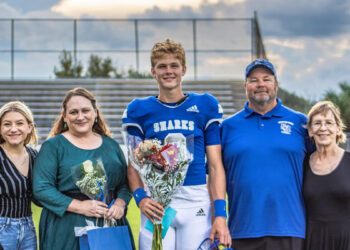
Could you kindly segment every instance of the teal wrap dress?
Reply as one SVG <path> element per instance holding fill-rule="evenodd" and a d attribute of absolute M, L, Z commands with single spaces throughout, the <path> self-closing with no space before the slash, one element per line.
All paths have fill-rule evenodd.
<path fill-rule="evenodd" d="M 110 137 L 102 136 L 102 143 L 98 148 L 90 150 L 82 149 L 77 147 L 67 140 L 63 135 L 59 134 L 43 143 L 34 165 L 33 178 L 33 190 L 34 196 L 43 206 L 39 227 L 39 243 L 40 249 L 48 250 L 79 249 L 79 240 L 75 236 L 74 227 L 82 227 L 86 226 L 86 219 L 96 223 L 96 217 L 87 217 L 83 215 L 66 211 L 73 198 L 64 194 L 76 193 L 80 193 L 79 189 L 75 184 L 76 181 L 73 176 L 73 169 L 86 160 L 101 159 L 104 166 L 107 178 L 107 187 L 108 193 L 112 193 L 114 197 L 122 199 L 128 204 L 131 198 L 131 193 L 128 187 L 126 173 L 127 165 L 122 151 L 118 143 Z M 119 225 L 129 225 L 124 215 L 118 222 Z M 134 243 L 129 226 L 130 237 L 133 245 Z M 103 224 L 103 218 L 99 221 L 99 224 Z"/>

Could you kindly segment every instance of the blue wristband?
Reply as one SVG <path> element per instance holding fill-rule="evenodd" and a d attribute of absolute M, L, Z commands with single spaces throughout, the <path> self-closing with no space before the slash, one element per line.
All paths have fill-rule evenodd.
<path fill-rule="evenodd" d="M 215 218 L 219 216 L 226 218 L 227 218 L 226 207 L 226 200 L 220 199 L 218 199 L 213 202 L 214 206 L 215 213 L 214 214 Z"/>
<path fill-rule="evenodd" d="M 143 188 L 139 188 L 135 190 L 133 194 L 133 196 L 137 205 L 138 207 L 140 202 L 143 198 L 144 198 L 148 197 L 144 189 Z"/>

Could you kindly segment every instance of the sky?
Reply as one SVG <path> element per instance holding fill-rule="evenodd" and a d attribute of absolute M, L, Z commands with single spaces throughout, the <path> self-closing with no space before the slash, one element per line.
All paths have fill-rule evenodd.
<path fill-rule="evenodd" d="M 185 0 L 53 0 L 0 0 L 0 18 L 160 18 L 252 18 L 256 10 L 268 59 L 275 65 L 280 86 L 303 97 L 314 100 L 320 99 L 327 90 L 338 91 L 338 82 L 347 81 L 350 85 L 350 0 L 319 0 L 315 1 L 297 0 Z M 70 23 L 59 24 L 52 22 L 43 26 L 23 23 L 16 24 L 16 48 L 45 49 L 67 47 L 71 47 L 72 33 L 66 31 L 72 28 Z M 130 42 L 133 33 L 130 24 L 117 25 L 81 24 L 79 28 L 79 48 L 88 48 L 91 44 L 100 49 L 107 49 L 117 45 L 121 48 L 132 49 Z M 221 23 L 213 25 L 204 24 L 198 26 L 199 46 L 215 46 L 220 40 L 220 47 L 227 48 L 233 46 L 245 49 L 246 44 L 249 44 L 249 31 L 246 24 L 232 25 Z M 145 23 L 140 25 L 141 49 L 150 50 L 154 39 L 161 38 L 169 34 L 182 43 L 186 49 L 191 49 L 192 44 L 187 38 L 192 36 L 190 25 L 186 24 L 153 25 Z M 234 71 L 233 78 L 244 78 L 243 71 L 250 58 L 246 55 L 228 54 L 224 56 L 199 57 L 199 74 L 212 71 L 216 71 L 224 77 L 227 72 Z M 57 61 L 57 54 L 48 54 L 43 61 L 41 55 L 17 55 L 16 72 L 34 71 L 46 67 L 44 61 Z M 0 54 L 0 76 L 9 70 L 9 64 L 5 56 Z M 134 64 L 134 57 L 124 53 L 115 64 Z M 57 31 L 44 37 L 36 35 L 50 27 Z M 0 49 L 9 38 L 4 32 L 0 36 Z M 142 62 L 148 60 L 148 52 L 139 57 Z M 140 68 L 145 71 L 149 70 L 149 66 L 145 63 Z M 193 62 L 191 54 L 187 54 L 189 64 Z M 194 73 L 189 65 L 189 76 Z M 86 53 L 79 58 L 87 58 Z M 53 77 L 51 72 L 49 77 Z"/>

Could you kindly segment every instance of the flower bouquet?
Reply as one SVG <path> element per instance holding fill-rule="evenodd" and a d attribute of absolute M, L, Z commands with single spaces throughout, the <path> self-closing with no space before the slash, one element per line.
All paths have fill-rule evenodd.
<path fill-rule="evenodd" d="M 72 174 L 75 184 L 80 190 L 83 194 L 92 199 L 104 202 L 106 201 L 105 196 L 105 191 L 107 182 L 107 178 L 103 164 L 101 159 L 87 160 L 79 164 L 72 168 Z M 96 227 L 98 224 L 98 218 L 96 218 Z M 104 225 L 106 222 L 104 219 Z M 107 222 L 110 223 L 110 221 Z"/>
<path fill-rule="evenodd" d="M 166 136 L 164 143 L 157 139 L 148 139 L 143 141 L 138 137 L 130 135 L 127 135 L 127 143 L 130 163 L 138 172 L 141 178 L 148 188 L 152 199 L 160 204 L 165 208 L 170 204 L 173 195 L 177 190 L 177 188 L 183 184 L 188 168 L 193 159 L 193 136 L 187 137 L 179 133 L 171 133 Z M 155 220 L 153 235 L 152 250 L 158 250 L 162 249 L 162 222 L 158 220 Z"/>
<path fill-rule="evenodd" d="M 125 243 L 120 249 L 131 249 L 130 240 L 127 226 L 119 226 L 117 227 L 115 219 L 108 220 L 104 219 L 102 227 L 99 226 L 98 219 L 97 217 L 95 223 L 86 219 L 86 226 L 82 227 L 74 227 L 75 236 L 79 238 L 80 249 L 114 249 L 120 247 L 123 242 Z M 93 159 L 91 160 L 87 160 L 80 164 L 79 164 L 72 168 L 72 175 L 75 185 L 79 188 L 81 192 L 91 199 L 100 200 L 98 201 L 106 202 L 105 192 L 107 184 L 107 176 L 101 159 Z M 113 204 L 114 200 L 110 204 L 108 208 Z"/>
<path fill-rule="evenodd" d="M 73 177 L 75 181 L 76 186 L 80 189 L 80 191 L 91 199 L 99 200 L 100 201 L 104 201 L 104 193 L 105 187 L 107 180 L 106 174 L 101 160 L 97 160 L 93 161 L 91 160 L 87 160 L 73 168 L 74 174 L 73 172 Z"/>

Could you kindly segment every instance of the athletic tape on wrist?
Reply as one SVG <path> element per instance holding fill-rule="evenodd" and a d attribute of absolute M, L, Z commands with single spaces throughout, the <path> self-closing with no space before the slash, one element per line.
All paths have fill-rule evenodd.
<path fill-rule="evenodd" d="M 215 218 L 219 216 L 226 218 L 227 218 L 226 207 L 226 201 L 222 199 L 218 199 L 213 202 L 214 206 L 215 213 L 214 214 Z"/>
<path fill-rule="evenodd" d="M 143 198 L 144 198 L 148 197 L 144 189 L 143 188 L 139 188 L 135 190 L 133 194 L 133 196 L 137 205 L 138 207 L 140 202 Z"/>

